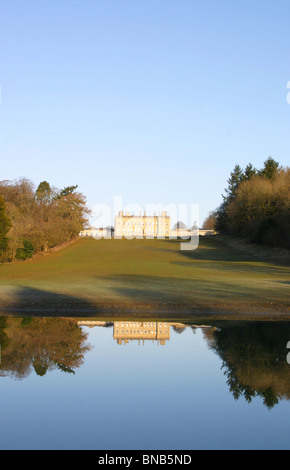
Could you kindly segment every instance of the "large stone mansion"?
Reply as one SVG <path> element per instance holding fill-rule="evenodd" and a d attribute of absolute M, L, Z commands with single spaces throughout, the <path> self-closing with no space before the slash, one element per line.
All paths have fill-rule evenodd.
<path fill-rule="evenodd" d="M 118 215 L 115 218 L 115 226 L 112 231 L 111 228 L 99 228 L 91 227 L 84 229 L 80 232 L 80 237 L 92 237 L 98 239 L 105 238 L 109 239 L 113 237 L 118 239 L 125 238 L 130 239 L 136 238 L 138 239 L 171 238 L 175 239 L 180 238 L 189 239 L 193 234 L 192 230 L 180 228 L 171 229 L 171 218 L 167 212 L 160 212 L 159 214 L 149 215 L 145 214 L 135 215 L 128 212 L 120 211 Z M 213 235 L 215 232 L 211 230 L 199 230 L 199 235 Z"/>
<path fill-rule="evenodd" d="M 169 215 L 165 212 L 159 213 L 159 215 L 148 216 L 147 214 L 137 216 L 130 213 L 121 211 L 115 218 L 115 238 L 124 238 L 122 237 L 131 238 L 169 238 L 171 227 L 171 220 Z"/>

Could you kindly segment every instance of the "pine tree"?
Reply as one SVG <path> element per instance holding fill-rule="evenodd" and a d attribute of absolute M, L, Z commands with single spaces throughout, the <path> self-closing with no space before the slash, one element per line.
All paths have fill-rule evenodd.
<path fill-rule="evenodd" d="M 246 168 L 244 174 L 244 180 L 249 180 L 253 177 L 257 175 L 258 173 L 257 169 L 253 167 L 254 166 L 250 163 L 249 163 Z"/>
<path fill-rule="evenodd" d="M 60 192 L 59 197 L 59 198 L 68 196 L 69 195 L 74 193 L 74 192 L 78 187 L 78 185 L 74 185 L 76 186 L 70 186 L 65 188 Z"/>
<path fill-rule="evenodd" d="M 272 179 L 277 173 L 279 169 L 279 162 L 275 161 L 272 157 L 269 157 L 264 163 L 264 168 L 260 171 L 260 175 L 265 177 L 269 179 Z"/>
<path fill-rule="evenodd" d="M 235 196 L 238 188 L 241 183 L 244 179 L 244 173 L 242 169 L 239 165 L 236 165 L 227 182 L 228 182 L 228 188 L 226 188 L 226 196 L 223 196 L 225 201 L 226 201 L 230 202 Z"/>

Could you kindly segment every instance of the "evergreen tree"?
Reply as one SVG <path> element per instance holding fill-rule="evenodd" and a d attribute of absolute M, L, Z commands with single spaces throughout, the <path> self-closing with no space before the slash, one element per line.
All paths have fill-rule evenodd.
<path fill-rule="evenodd" d="M 16 250 L 16 256 L 15 256 L 17 260 L 24 260 L 32 257 L 34 253 L 34 247 L 31 241 L 24 239 L 23 242 L 23 247 Z"/>
<path fill-rule="evenodd" d="M 78 185 L 74 186 L 71 186 L 67 187 L 62 190 L 61 191 L 59 195 L 59 198 L 68 196 L 69 195 L 74 193 L 74 192 L 78 187 Z"/>
<path fill-rule="evenodd" d="M 236 165 L 230 175 L 230 177 L 227 182 L 229 186 L 225 189 L 226 195 L 222 195 L 223 199 L 223 202 L 217 210 L 216 213 L 216 229 L 223 233 L 227 232 L 228 228 L 229 219 L 228 218 L 227 209 L 230 204 L 234 199 L 238 189 L 240 185 L 245 179 L 245 175 L 243 170 L 240 165 Z"/>
<path fill-rule="evenodd" d="M 264 168 L 260 171 L 260 175 L 265 177 L 269 179 L 271 179 L 278 173 L 279 167 L 279 162 L 275 161 L 272 157 L 269 157 L 264 163 Z"/>
<path fill-rule="evenodd" d="M 237 190 L 239 186 L 244 179 L 244 173 L 242 169 L 239 165 L 236 165 L 233 171 L 230 175 L 230 177 L 227 182 L 228 182 L 228 186 L 225 191 L 226 191 L 226 196 L 223 196 L 225 201 L 226 201 L 230 202 L 235 196 Z"/>
<path fill-rule="evenodd" d="M 257 169 L 253 167 L 254 166 L 250 163 L 249 163 L 246 168 L 244 174 L 244 180 L 249 180 L 253 177 L 257 175 L 258 173 Z"/>
<path fill-rule="evenodd" d="M 49 183 L 45 181 L 44 181 L 40 183 L 37 190 L 36 191 L 36 197 L 39 202 L 47 205 L 48 204 L 51 202 L 52 190 Z"/>

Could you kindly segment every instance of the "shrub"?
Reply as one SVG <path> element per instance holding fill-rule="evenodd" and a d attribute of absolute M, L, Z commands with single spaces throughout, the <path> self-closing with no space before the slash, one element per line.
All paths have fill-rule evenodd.
<path fill-rule="evenodd" d="M 34 248 L 33 244 L 29 240 L 25 239 L 23 241 L 23 247 L 16 250 L 16 256 L 15 256 L 17 260 L 25 260 L 32 257 L 34 253 Z"/>

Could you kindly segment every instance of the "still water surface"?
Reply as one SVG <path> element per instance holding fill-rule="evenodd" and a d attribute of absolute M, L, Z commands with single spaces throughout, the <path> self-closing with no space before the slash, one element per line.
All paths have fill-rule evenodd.
<path fill-rule="evenodd" d="M 290 358 L 286 356 L 290 351 L 290 323 L 227 323 L 205 324 L 202 328 L 191 325 L 145 321 L 90 322 L 71 319 L 0 317 L 1 362 L 0 371 L 1 417 L 0 449 L 73 449 L 128 450 L 257 449 L 290 449 Z"/>

